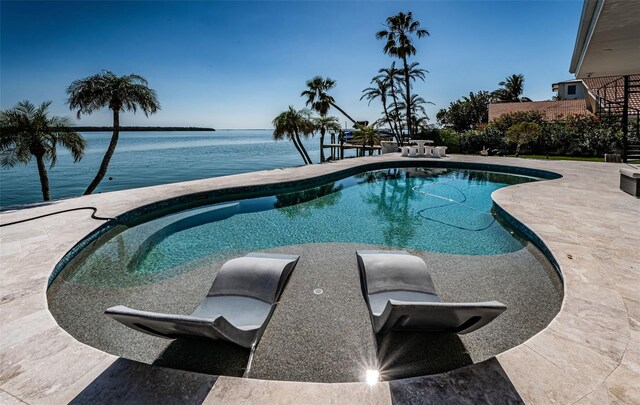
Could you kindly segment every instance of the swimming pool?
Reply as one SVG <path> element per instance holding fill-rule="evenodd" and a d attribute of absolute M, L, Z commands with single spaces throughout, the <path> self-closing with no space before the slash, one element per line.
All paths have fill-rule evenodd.
<path fill-rule="evenodd" d="M 483 171 L 443 168 L 394 168 L 366 172 L 317 187 L 277 195 L 233 201 L 203 206 L 168 215 L 133 226 L 125 224 L 116 227 L 73 261 L 63 276 L 69 282 L 115 288 L 154 282 L 191 270 L 190 264 L 213 258 L 217 260 L 242 255 L 252 251 L 296 244 L 332 242 L 336 243 L 358 243 L 462 255 L 492 255 L 509 253 L 522 249 L 525 241 L 493 212 L 490 193 L 505 186 L 536 181 L 535 177 Z"/>
<path fill-rule="evenodd" d="M 485 360 L 522 343 L 545 327 L 560 309 L 563 293 L 561 280 L 546 255 L 537 248 L 534 235 L 519 227 L 527 237 L 522 236 L 502 219 L 510 216 L 492 203 L 491 193 L 503 187 L 554 178 L 552 173 L 500 166 L 446 167 L 448 162 L 430 162 L 424 167 L 385 167 L 377 163 L 349 172 L 282 183 L 215 190 L 200 194 L 185 195 L 140 207 L 102 225 L 67 253 L 52 274 L 47 294 L 49 309 L 59 325 L 81 342 L 112 354 L 146 363 L 209 374 L 280 380 L 328 382 L 360 381 L 363 363 L 378 362 L 387 380 L 442 372 Z M 117 305 L 162 313 L 189 314 L 202 301 L 224 261 L 252 251 L 300 255 L 299 261 L 254 352 L 219 341 L 166 340 L 134 331 L 104 316 L 105 309 Z M 498 299 L 509 309 L 487 327 L 464 336 L 415 333 L 389 333 L 376 340 L 362 294 L 355 256 L 356 249 L 406 249 L 423 259 L 444 302 L 478 302 Z M 508 222 L 520 226 L 516 219 L 510 218 Z"/>

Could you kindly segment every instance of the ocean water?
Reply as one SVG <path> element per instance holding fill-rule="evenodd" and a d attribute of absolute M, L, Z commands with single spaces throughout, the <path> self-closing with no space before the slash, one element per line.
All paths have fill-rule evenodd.
<path fill-rule="evenodd" d="M 292 143 L 288 141 L 273 141 L 271 130 L 222 130 L 218 131 L 158 132 L 121 132 L 119 142 L 106 176 L 95 192 L 104 192 L 185 181 L 269 169 L 302 165 L 302 160 Z M 82 161 L 74 164 L 70 154 L 61 147 L 58 151 L 58 161 L 55 167 L 49 170 L 49 176 L 52 199 L 68 198 L 81 195 L 96 173 L 111 138 L 111 132 L 88 132 L 82 134 L 87 141 L 86 154 Z M 0 207 L 41 202 L 42 198 L 36 164 L 33 160 L 30 164 L 9 169 L 0 169 Z M 319 136 L 303 141 L 314 163 L 319 161 Z"/>

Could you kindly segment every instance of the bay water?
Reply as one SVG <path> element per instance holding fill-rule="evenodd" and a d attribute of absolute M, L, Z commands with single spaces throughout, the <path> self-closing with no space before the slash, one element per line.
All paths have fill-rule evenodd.
<path fill-rule="evenodd" d="M 119 141 L 105 177 L 95 192 L 105 192 L 214 177 L 261 170 L 303 165 L 302 160 L 291 141 L 273 141 L 272 130 L 220 130 L 216 131 L 177 131 L 121 132 Z M 82 134 L 87 142 L 85 157 L 75 164 L 68 151 L 58 146 L 58 162 L 49 172 L 49 177 L 52 199 L 68 198 L 81 195 L 96 174 L 111 137 L 111 132 L 87 132 Z M 0 170 L 0 207 L 37 203 L 43 201 L 35 159 L 27 165 Z M 314 163 L 319 162 L 319 136 L 303 141 Z M 327 135 L 325 142 L 330 142 Z"/>

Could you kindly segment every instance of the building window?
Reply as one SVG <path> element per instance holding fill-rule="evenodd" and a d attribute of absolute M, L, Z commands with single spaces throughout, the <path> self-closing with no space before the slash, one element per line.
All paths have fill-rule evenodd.
<path fill-rule="evenodd" d="M 567 88 L 567 94 L 570 95 L 575 95 L 576 93 L 576 85 L 568 85 Z"/>

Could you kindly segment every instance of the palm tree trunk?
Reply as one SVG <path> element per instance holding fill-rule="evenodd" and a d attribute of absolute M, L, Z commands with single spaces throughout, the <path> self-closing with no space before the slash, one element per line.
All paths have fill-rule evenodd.
<path fill-rule="evenodd" d="M 110 143 L 101 163 L 100 167 L 97 174 L 88 187 L 85 191 L 84 195 L 92 194 L 106 174 L 108 167 L 109 163 L 116 148 L 119 136 L 119 110 L 113 110 L 113 132 Z"/>
<path fill-rule="evenodd" d="M 302 142 L 297 132 L 296 131 L 295 136 L 300 148 L 304 154 L 305 160 L 307 163 L 308 164 L 312 164 L 312 162 L 306 150 L 306 149 L 302 143 Z"/>
<path fill-rule="evenodd" d="M 335 108 L 353 123 L 356 128 L 358 126 L 357 121 L 356 121 L 343 110 L 338 106 L 334 103 L 331 103 L 331 105 Z"/>
<path fill-rule="evenodd" d="M 48 176 L 44 159 L 43 155 L 37 155 L 36 158 L 40 181 L 43 198 L 44 201 L 49 201 L 51 198 L 50 193 Z"/>
<path fill-rule="evenodd" d="M 400 143 L 400 140 L 391 120 L 388 113 L 388 110 L 385 99 L 381 99 L 383 107 L 383 110 L 387 121 L 397 142 Z"/>
<path fill-rule="evenodd" d="M 407 126 L 408 133 L 410 138 L 413 138 L 412 124 L 411 119 L 411 109 L 410 86 L 410 82 L 409 69 L 407 61 L 406 56 L 403 56 L 404 70 L 405 82 L 406 90 L 406 94 Z"/>
<path fill-rule="evenodd" d="M 393 100 L 394 110 L 394 111 L 398 112 L 397 97 L 395 91 L 395 87 L 392 80 L 391 85 L 391 96 Z M 403 146 L 402 143 L 402 135 L 401 128 L 398 128 L 398 123 L 394 119 L 395 130 L 397 139 L 399 146 Z"/>
<path fill-rule="evenodd" d="M 309 164 L 308 163 L 304 153 L 303 152 L 298 143 L 297 139 L 297 135 L 294 135 L 291 139 L 298 152 L 301 156 L 303 160 L 305 165 Z"/>
<path fill-rule="evenodd" d="M 325 160 L 324 149 L 324 141 L 325 133 L 324 129 L 321 129 L 320 134 L 320 161 L 322 164 Z"/>

